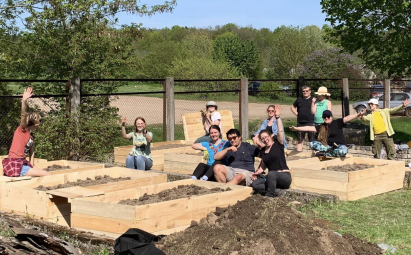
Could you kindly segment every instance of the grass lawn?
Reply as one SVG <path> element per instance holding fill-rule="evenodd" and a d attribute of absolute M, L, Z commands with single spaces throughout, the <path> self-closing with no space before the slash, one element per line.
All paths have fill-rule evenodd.
<path fill-rule="evenodd" d="M 393 246 L 398 250 L 394 254 L 403 255 L 407 255 L 411 254 L 411 190 L 400 190 L 349 202 L 345 201 L 341 201 L 335 204 L 313 204 L 299 209 L 303 212 L 318 219 L 324 219 L 334 223 L 330 225 L 333 230 L 343 234 L 348 233 L 374 243 L 385 243 Z"/>

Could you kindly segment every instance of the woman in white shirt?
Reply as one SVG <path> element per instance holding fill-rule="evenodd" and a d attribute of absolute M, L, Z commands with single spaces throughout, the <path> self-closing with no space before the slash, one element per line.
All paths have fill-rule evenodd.
<path fill-rule="evenodd" d="M 217 111 L 218 107 L 215 101 L 208 101 L 206 105 L 207 110 L 206 111 L 202 113 L 203 122 L 205 133 L 205 135 L 199 138 L 194 142 L 196 143 L 207 142 L 211 141 L 210 137 L 208 132 L 210 127 L 213 125 L 217 125 L 221 128 L 221 114 Z"/>

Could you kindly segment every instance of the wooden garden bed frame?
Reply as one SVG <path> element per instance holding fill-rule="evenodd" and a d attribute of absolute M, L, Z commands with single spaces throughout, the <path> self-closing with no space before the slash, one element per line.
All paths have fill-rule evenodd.
<path fill-rule="evenodd" d="M 404 166 L 404 162 L 398 161 L 351 157 L 343 159 L 335 159 L 318 163 L 295 167 L 292 168 L 292 183 L 291 188 L 295 189 L 324 194 L 329 194 L 336 195 L 342 200 L 347 200 L 351 201 L 370 196 L 375 195 L 402 188 L 405 173 Z M 347 172 L 341 172 L 320 170 L 329 166 L 336 166 L 350 164 L 359 163 L 375 165 L 377 167 L 357 171 Z"/>
<path fill-rule="evenodd" d="M 52 175 L 68 173 L 85 171 L 104 168 L 104 164 L 102 163 L 94 163 L 75 161 L 61 160 L 58 160 L 54 161 L 50 161 L 42 163 L 39 163 L 35 164 L 36 169 L 37 168 L 43 169 L 53 165 L 66 166 L 71 168 L 64 169 L 64 168 L 50 172 Z"/>
<path fill-rule="evenodd" d="M 66 226 L 70 226 L 71 204 L 72 200 L 80 197 L 95 196 L 101 195 L 106 192 L 110 192 L 167 182 L 167 174 L 153 173 L 117 167 L 92 170 L 47 176 L 18 182 L 12 182 L 1 184 L 2 194 L 0 201 L 0 209 L 8 211 L 12 211 L 16 213 L 42 219 L 51 222 Z M 75 186 L 75 187 L 45 191 L 34 190 L 41 185 L 46 186 L 53 186 L 75 181 L 79 179 L 84 180 L 88 178 L 94 179 L 98 176 L 108 175 L 114 178 L 123 177 L 132 177 L 128 180 L 86 187 Z"/>
<path fill-rule="evenodd" d="M 224 207 L 234 204 L 251 196 L 252 188 L 248 187 L 211 182 L 198 181 L 192 180 L 183 180 L 132 189 L 107 193 L 98 197 L 94 197 L 75 199 L 72 204 L 72 213 L 71 217 L 72 227 L 76 228 L 122 234 L 129 228 L 138 228 L 153 233 L 157 233 L 168 230 L 175 231 L 176 229 L 182 230 L 189 226 L 192 220 L 198 221 L 209 213 L 215 211 L 216 207 Z M 161 191 L 173 188 L 179 185 L 189 185 L 192 184 L 211 189 L 217 187 L 225 189 L 231 187 L 231 191 L 220 192 L 211 194 L 195 196 L 168 201 L 137 206 L 116 204 L 121 200 L 126 199 L 134 199 L 138 198 L 146 193 L 150 195 L 159 193 Z"/>
<path fill-rule="evenodd" d="M 159 146 L 171 144 L 175 144 L 188 145 L 183 147 L 166 149 L 158 150 L 152 150 L 151 153 L 153 160 L 153 165 L 152 169 L 159 170 L 164 170 L 164 153 L 190 153 L 195 154 L 199 152 L 191 148 L 192 142 L 183 140 L 176 140 L 178 141 L 161 142 L 157 143 L 153 143 L 151 148 L 155 148 Z M 121 146 L 114 148 L 115 163 L 119 164 L 124 166 L 125 164 L 126 158 L 129 154 L 131 150 L 132 146 Z"/>

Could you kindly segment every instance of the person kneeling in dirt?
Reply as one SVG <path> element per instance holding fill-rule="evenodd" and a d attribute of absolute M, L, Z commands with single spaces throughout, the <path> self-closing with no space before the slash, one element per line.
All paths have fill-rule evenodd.
<path fill-rule="evenodd" d="M 372 150 L 375 158 L 380 158 L 381 154 L 382 145 L 384 144 L 387 154 L 387 160 L 395 160 L 395 147 L 394 142 L 392 137 L 395 133 L 392 127 L 390 120 L 390 114 L 403 110 L 410 102 L 408 98 L 401 105 L 393 108 L 383 109 L 379 109 L 379 105 L 378 100 L 373 98 L 369 100 L 368 104 L 372 112 L 372 113 L 366 116 L 362 116 L 361 121 L 370 123 L 370 138 L 373 142 Z"/>
<path fill-rule="evenodd" d="M 215 154 L 214 157 L 215 160 L 221 160 L 226 159 L 228 166 L 217 164 L 214 168 L 214 175 L 217 181 L 217 182 L 233 184 L 237 185 L 241 183 L 245 182 L 246 186 L 250 186 L 252 182 L 252 175 L 255 171 L 254 166 L 255 159 L 254 157 L 258 156 L 260 152 L 259 148 L 254 145 L 250 145 L 249 143 L 241 142 L 241 135 L 239 129 L 230 129 L 226 134 L 231 146 Z"/>
<path fill-rule="evenodd" d="M 262 159 L 259 167 L 252 177 L 253 181 L 251 186 L 259 193 L 269 197 L 277 196 L 281 197 L 285 195 L 285 191 L 282 189 L 288 189 L 291 184 L 291 174 L 287 165 L 284 152 L 284 137 L 283 126 L 280 117 L 282 107 L 279 105 L 275 105 L 275 117 L 279 130 L 276 136 L 269 130 L 262 130 L 259 134 L 259 138 L 265 146 L 261 150 L 260 155 Z M 268 174 L 265 176 L 262 175 L 268 167 Z"/>
<path fill-rule="evenodd" d="M 193 173 L 192 178 L 196 180 L 198 179 L 202 180 L 207 181 L 207 180 L 214 181 L 214 166 L 218 164 L 226 164 L 226 160 L 220 161 L 215 161 L 214 158 L 215 153 L 219 152 L 227 148 L 232 145 L 228 141 L 220 139 L 221 135 L 221 131 L 219 125 L 212 125 L 209 129 L 209 134 L 211 141 L 209 142 L 204 141 L 204 142 L 192 144 L 192 148 L 196 150 L 200 150 L 204 151 L 207 150 L 208 154 L 207 164 L 199 163 Z"/>
<path fill-rule="evenodd" d="M 363 116 L 365 109 L 363 112 L 352 114 L 343 118 L 333 120 L 332 112 L 329 110 L 324 110 L 322 116 L 324 123 L 318 126 L 309 126 L 297 127 L 291 126 L 289 130 L 296 131 L 318 132 L 318 141 L 310 142 L 310 148 L 314 150 L 316 156 L 343 157 L 348 153 L 348 150 L 343 133 L 343 126 L 347 123 L 358 117 Z"/>
<path fill-rule="evenodd" d="M 8 157 L 2 161 L 4 174 L 9 177 L 28 176 L 42 176 L 51 175 L 48 171 L 41 169 L 34 168 L 34 150 L 33 146 L 34 138 L 32 132 L 38 129 L 41 124 L 41 117 L 38 113 L 26 112 L 27 108 L 26 102 L 33 94 L 33 89 L 29 86 L 24 92 L 22 97 L 21 116 L 20 125 L 14 133 L 12 144 L 9 151 Z M 29 154 L 29 161 L 25 158 Z"/>
<path fill-rule="evenodd" d="M 133 146 L 129 156 L 127 156 L 126 161 L 126 167 L 131 169 L 144 170 L 142 171 L 151 169 L 153 162 L 150 146 L 153 138 L 153 133 L 146 130 L 146 123 L 145 119 L 141 117 L 137 117 L 134 122 L 134 131 L 128 134 L 126 133 L 125 126 L 127 119 L 124 117 L 122 120 L 122 135 L 124 139 L 133 140 Z"/>

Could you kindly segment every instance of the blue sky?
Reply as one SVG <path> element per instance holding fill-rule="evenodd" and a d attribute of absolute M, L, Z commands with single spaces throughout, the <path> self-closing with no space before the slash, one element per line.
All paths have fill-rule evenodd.
<path fill-rule="evenodd" d="M 320 0 L 255 0 L 251 1 L 247 0 L 177 0 L 177 5 L 173 12 L 153 15 L 152 17 L 145 17 L 126 15 L 123 14 L 119 15 L 120 24 L 142 23 L 145 28 L 158 28 L 171 27 L 175 25 L 202 28 L 230 23 L 234 23 L 242 27 L 249 26 L 259 29 L 264 27 L 272 30 L 279 26 L 284 25 L 300 26 L 315 25 L 321 28 L 325 23 L 325 15 L 321 11 Z M 163 0 L 141 0 L 141 3 L 151 5 L 163 3 Z"/>

